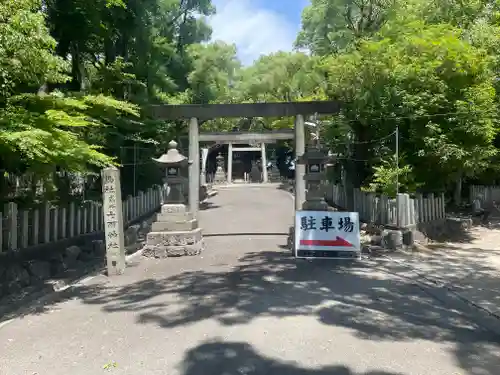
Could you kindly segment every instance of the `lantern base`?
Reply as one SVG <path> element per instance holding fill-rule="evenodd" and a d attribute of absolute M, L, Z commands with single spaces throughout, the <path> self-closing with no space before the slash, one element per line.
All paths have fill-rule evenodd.
<path fill-rule="evenodd" d="M 203 251 L 204 247 L 201 227 L 196 229 L 188 231 L 156 232 L 148 232 L 146 246 L 143 252 L 143 256 L 155 258 L 162 258 L 199 255 Z"/>
<path fill-rule="evenodd" d="M 184 231 L 190 231 L 198 228 L 198 221 L 194 219 L 190 220 L 168 221 L 159 221 L 152 223 L 151 232 L 161 232 Z"/>
<path fill-rule="evenodd" d="M 197 255 L 201 253 L 204 247 L 203 242 L 202 229 L 198 227 L 198 221 L 194 219 L 192 213 L 188 212 L 185 204 L 163 204 L 161 211 L 157 216 L 156 221 L 152 225 L 152 232 L 148 233 L 146 241 L 146 245 L 143 251 L 143 255 L 147 257 L 161 258 Z"/>
<path fill-rule="evenodd" d="M 219 166 L 216 171 L 214 178 L 214 183 L 217 184 L 222 184 L 227 182 L 227 179 L 226 174 L 223 169 L 223 168 Z"/>
<path fill-rule="evenodd" d="M 330 208 L 326 201 L 321 197 L 317 198 L 311 198 L 309 197 L 303 204 L 302 210 L 315 211 L 330 211 Z"/>
<path fill-rule="evenodd" d="M 271 169 L 270 169 L 268 178 L 271 183 L 274 183 L 281 182 L 282 178 L 279 170 L 275 164 L 273 162 Z"/>

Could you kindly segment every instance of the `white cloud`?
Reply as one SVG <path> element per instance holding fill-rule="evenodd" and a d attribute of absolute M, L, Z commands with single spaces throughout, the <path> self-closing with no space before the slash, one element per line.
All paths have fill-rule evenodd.
<path fill-rule="evenodd" d="M 283 50 L 288 51 L 292 50 L 297 31 L 297 25 L 294 25 L 283 16 L 275 12 L 263 8 L 259 8 L 252 4 L 252 0 L 215 0 L 214 3 L 217 9 L 217 14 L 209 18 L 209 22 L 213 29 L 212 40 L 219 40 L 237 45 L 238 51 L 238 56 L 244 65 L 250 64 L 261 55 Z"/>

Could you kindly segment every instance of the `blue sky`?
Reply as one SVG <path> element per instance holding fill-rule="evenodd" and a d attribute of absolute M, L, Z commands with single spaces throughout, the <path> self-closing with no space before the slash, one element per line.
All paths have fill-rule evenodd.
<path fill-rule="evenodd" d="M 213 30 L 212 39 L 236 44 L 238 51 L 238 55 L 242 62 L 247 65 L 263 54 L 267 54 L 281 50 L 290 51 L 300 28 L 300 22 L 302 10 L 309 2 L 308 0 L 212 0 L 217 8 L 217 14 L 209 19 Z"/>

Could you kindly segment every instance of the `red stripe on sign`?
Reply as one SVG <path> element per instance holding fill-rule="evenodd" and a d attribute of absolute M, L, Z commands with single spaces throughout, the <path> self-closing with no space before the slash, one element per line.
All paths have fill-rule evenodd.
<path fill-rule="evenodd" d="M 300 240 L 300 245 L 309 246 L 316 246 L 335 247 L 353 247 L 353 245 L 347 241 L 342 238 L 338 237 L 337 236 L 335 240 Z"/>

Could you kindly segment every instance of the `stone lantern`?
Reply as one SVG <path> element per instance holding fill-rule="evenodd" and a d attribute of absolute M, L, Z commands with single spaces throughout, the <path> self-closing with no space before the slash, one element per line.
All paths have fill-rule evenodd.
<path fill-rule="evenodd" d="M 216 158 L 216 162 L 217 170 L 223 171 L 224 167 L 224 157 L 219 153 Z"/>
<path fill-rule="evenodd" d="M 188 159 L 177 150 L 177 144 L 175 141 L 171 141 L 168 145 L 168 151 L 157 159 L 153 158 L 153 159 L 165 172 L 164 182 L 168 185 L 168 195 L 163 199 L 163 203 L 185 203 L 184 193 L 185 179 L 181 176 L 180 171 L 181 168 L 185 168 L 189 164 Z"/>
<path fill-rule="evenodd" d="M 218 184 L 223 183 L 226 181 L 226 176 L 224 170 L 224 157 L 219 153 L 216 158 L 216 172 L 214 178 L 214 182 Z"/>
<path fill-rule="evenodd" d="M 313 147 L 307 149 L 301 158 L 301 162 L 305 163 L 305 172 L 304 179 L 306 183 L 306 200 L 302 206 L 302 210 L 307 211 L 329 211 L 334 210 L 333 208 L 328 206 L 328 204 L 325 200 L 324 182 L 326 179 L 326 168 L 333 160 L 333 155 L 331 155 L 325 151 L 313 146 Z M 295 227 L 291 226 L 289 230 L 288 240 L 287 240 L 290 250 L 294 251 Z"/>
<path fill-rule="evenodd" d="M 330 209 L 324 198 L 324 190 L 322 186 L 327 177 L 326 174 L 326 166 L 331 162 L 331 158 L 328 153 L 316 147 L 311 147 L 303 154 L 303 160 L 306 168 L 306 172 L 304 178 L 306 182 L 306 200 L 303 206 L 303 210 L 324 211 Z"/>
<path fill-rule="evenodd" d="M 196 255 L 201 253 L 203 246 L 202 229 L 198 227 L 198 222 L 187 209 L 183 192 L 184 178 L 180 175 L 181 168 L 185 167 L 189 164 L 188 159 L 177 150 L 177 142 L 171 141 L 168 146 L 168 151 L 157 159 L 152 159 L 166 171 L 164 180 L 170 189 L 166 197 L 162 202 L 161 211 L 157 216 L 156 221 L 152 225 L 151 232 L 147 234 L 146 245 L 142 255 L 157 258 L 162 258 L 187 255 Z"/>

